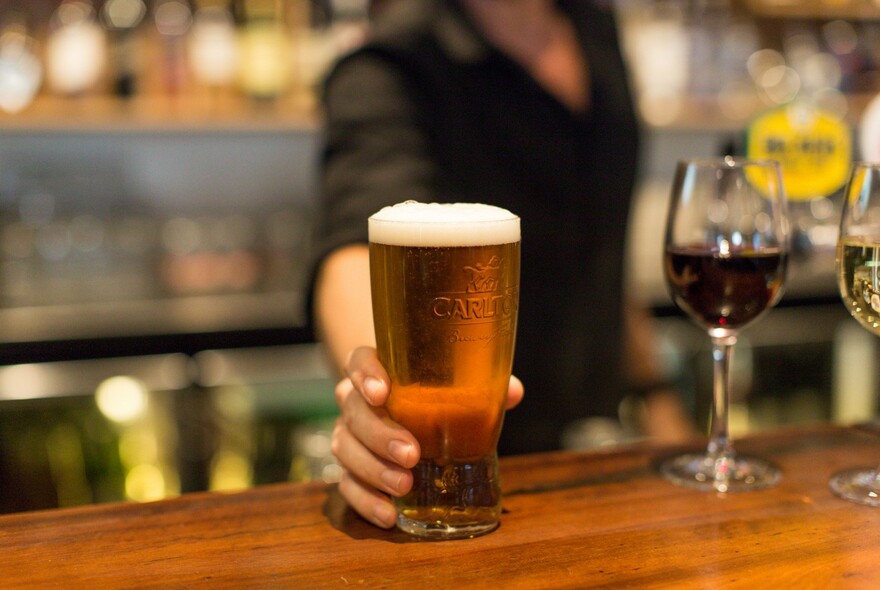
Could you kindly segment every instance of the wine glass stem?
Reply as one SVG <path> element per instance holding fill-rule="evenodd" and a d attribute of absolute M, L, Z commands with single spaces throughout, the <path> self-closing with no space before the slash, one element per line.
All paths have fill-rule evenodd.
<path fill-rule="evenodd" d="M 729 404 L 730 372 L 733 350 L 737 337 L 733 335 L 712 336 L 713 372 L 713 403 L 710 427 L 710 438 L 708 446 L 708 454 L 722 471 L 716 475 L 721 476 L 726 474 L 726 467 L 723 463 L 731 461 L 733 454 L 733 450 L 729 435 L 728 414 Z"/>

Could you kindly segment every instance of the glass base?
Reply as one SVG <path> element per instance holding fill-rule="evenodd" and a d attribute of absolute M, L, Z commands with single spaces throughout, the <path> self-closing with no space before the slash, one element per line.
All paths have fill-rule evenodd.
<path fill-rule="evenodd" d="M 687 454 L 672 458 L 661 465 L 660 469 L 662 476 L 676 485 L 704 491 L 731 492 L 761 489 L 773 486 L 780 480 L 781 474 L 778 468 L 763 459 L 735 455 L 721 458 L 714 458 L 705 454 Z"/>
<path fill-rule="evenodd" d="M 491 532 L 499 526 L 499 520 L 491 520 L 484 522 L 476 522 L 460 525 L 427 522 L 419 520 L 412 520 L 399 513 L 397 523 L 397 527 L 404 532 L 419 537 L 435 540 L 446 540 L 471 538 Z"/>
<path fill-rule="evenodd" d="M 413 485 L 409 494 L 394 501 L 398 511 L 397 526 L 402 531 L 420 537 L 437 540 L 469 538 L 490 532 L 498 527 L 501 510 L 501 494 L 497 457 L 494 453 L 481 459 L 450 462 L 439 462 L 433 459 L 423 459 L 412 469 Z"/>
<path fill-rule="evenodd" d="M 852 502 L 872 506 L 880 506 L 880 486 L 878 480 L 878 473 L 872 469 L 862 468 L 846 470 L 836 473 L 829 482 L 830 489 L 839 496 Z"/>

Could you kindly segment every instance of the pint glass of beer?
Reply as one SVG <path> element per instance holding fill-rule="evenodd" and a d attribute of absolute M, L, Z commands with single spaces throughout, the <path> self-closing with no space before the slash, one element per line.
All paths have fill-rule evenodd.
<path fill-rule="evenodd" d="M 501 507 L 496 448 L 502 424 L 514 350 L 520 274 L 520 218 L 504 209 L 478 203 L 425 204 L 410 201 L 383 209 L 369 218 L 371 287 L 378 356 L 392 380 L 387 408 L 392 418 L 413 433 L 421 445 L 421 460 L 413 470 L 414 484 L 411 493 L 397 500 L 399 529 L 415 535 L 440 539 L 471 537 L 497 528 Z"/>

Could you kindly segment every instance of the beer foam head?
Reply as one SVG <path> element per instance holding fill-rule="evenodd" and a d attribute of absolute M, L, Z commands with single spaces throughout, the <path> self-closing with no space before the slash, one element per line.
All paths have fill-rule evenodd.
<path fill-rule="evenodd" d="M 389 245 L 433 247 L 444 246 L 479 246 L 517 242 L 520 238 L 520 218 L 504 208 L 478 203 L 454 203 L 448 204 L 407 201 L 380 210 L 368 219 L 369 237 L 371 242 Z"/>

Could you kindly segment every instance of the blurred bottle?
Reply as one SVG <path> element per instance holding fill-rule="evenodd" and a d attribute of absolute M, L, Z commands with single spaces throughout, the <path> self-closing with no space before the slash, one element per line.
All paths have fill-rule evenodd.
<path fill-rule="evenodd" d="M 105 26 L 111 33 L 111 57 L 114 80 L 113 85 L 114 94 L 121 97 L 130 97 L 136 93 L 136 84 L 139 71 L 138 57 L 139 53 L 139 41 L 137 37 L 137 30 L 146 15 L 146 7 L 143 0 L 108 0 L 103 4 L 102 19 Z"/>
<path fill-rule="evenodd" d="M 663 125 L 671 123 L 685 109 L 683 99 L 692 75 L 690 56 L 693 40 L 687 27 L 687 15 L 681 2 L 669 1 L 632 0 L 621 4 L 623 25 L 622 29 L 624 48 L 633 69 L 635 87 L 639 96 L 638 106 L 641 114 L 649 123 Z"/>
<path fill-rule="evenodd" d="M 156 0 L 153 10 L 153 17 L 156 29 L 160 36 L 162 57 L 162 79 L 164 91 L 169 94 L 177 94 L 183 90 L 188 76 L 188 71 L 185 47 L 185 37 L 193 23 L 193 13 L 190 4 L 184 0 Z"/>
<path fill-rule="evenodd" d="M 36 52 L 35 41 L 30 35 L 24 15 L 13 12 L 7 19 L 0 30 L 0 109 L 9 113 L 18 113 L 31 104 L 39 90 L 43 77 L 43 68 Z"/>
<path fill-rule="evenodd" d="M 219 5 L 209 5 L 198 7 L 194 14 L 187 47 L 189 65 L 196 81 L 208 88 L 215 94 L 233 85 L 238 67 L 239 55 L 235 27 L 232 14 L 227 7 Z"/>
<path fill-rule="evenodd" d="M 368 27 L 368 5 L 374 4 L 363 0 L 332 1 L 328 0 L 292 0 L 289 11 L 289 18 L 294 34 L 294 62 L 293 71 L 296 89 L 299 93 L 299 97 L 305 106 L 313 106 L 318 93 L 317 88 L 338 55 L 352 50 L 364 41 Z"/>
<path fill-rule="evenodd" d="M 282 95 L 289 87 L 292 75 L 292 58 L 291 35 L 285 21 L 285 4 L 279 0 L 236 0 L 233 4 L 235 16 L 240 25 L 240 57 L 238 73 L 239 85 L 246 95 L 259 99 L 275 99 Z"/>
<path fill-rule="evenodd" d="M 104 73 L 107 61 L 107 45 L 105 32 L 97 21 L 95 8 L 90 0 L 64 0 L 52 15 L 45 49 L 46 78 L 50 88 L 57 93 L 70 96 L 83 94 L 96 88 Z"/>

